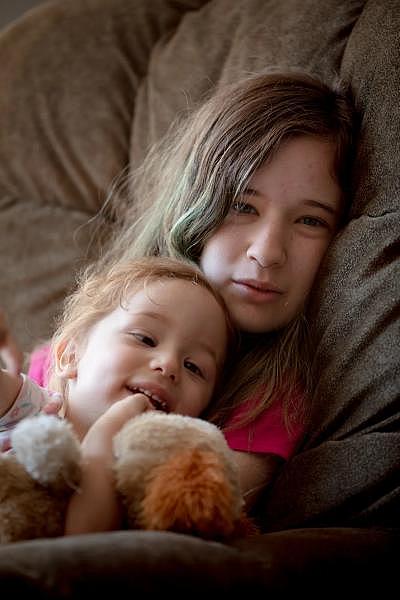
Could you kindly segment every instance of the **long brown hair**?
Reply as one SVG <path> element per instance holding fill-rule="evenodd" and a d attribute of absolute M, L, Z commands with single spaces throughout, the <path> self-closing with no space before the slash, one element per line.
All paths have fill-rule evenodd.
<path fill-rule="evenodd" d="M 198 264 L 205 243 L 224 220 L 233 202 L 241 196 L 250 178 L 257 169 L 271 159 L 285 141 L 294 137 L 306 135 L 334 141 L 336 147 L 335 174 L 345 197 L 348 193 L 354 126 L 354 109 L 349 96 L 337 86 L 330 87 L 313 76 L 295 71 L 281 72 L 274 71 L 251 77 L 219 90 L 181 125 L 174 124 L 165 138 L 150 151 L 144 163 L 133 175 L 129 183 L 130 193 L 128 205 L 121 210 L 114 206 L 115 227 L 111 242 L 102 260 L 114 262 L 126 256 L 163 255 L 183 258 Z M 256 394 L 260 394 L 260 401 L 248 420 L 258 414 L 279 395 L 283 396 L 286 415 L 291 414 L 290 403 L 300 390 L 308 390 L 310 382 L 308 345 L 305 318 L 300 316 L 279 331 L 244 337 L 235 370 L 218 403 L 219 409 L 209 418 L 223 424 L 233 407 Z"/>

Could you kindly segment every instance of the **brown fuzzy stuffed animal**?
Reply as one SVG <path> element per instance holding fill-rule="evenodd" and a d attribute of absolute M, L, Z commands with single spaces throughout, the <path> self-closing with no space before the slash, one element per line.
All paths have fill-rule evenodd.
<path fill-rule="evenodd" d="M 116 436 L 114 443 L 116 457 L 115 468 L 116 487 L 126 510 L 127 527 L 134 529 L 168 530 L 226 541 L 252 532 L 252 525 L 242 514 L 243 503 L 238 481 L 238 475 L 232 454 L 221 431 L 215 426 L 201 419 L 152 411 L 143 414 L 129 421 Z M 33 538 L 60 536 L 63 532 L 67 503 L 74 489 L 79 486 L 80 472 L 80 445 L 69 424 L 52 416 L 41 415 L 21 421 L 13 432 L 12 443 L 14 454 L 0 455 L 0 542 L 4 543 Z"/>
<path fill-rule="evenodd" d="M 55 537 L 63 534 L 66 511 L 69 499 L 80 480 L 80 444 L 68 422 L 49 415 L 40 415 L 35 417 L 27 418 L 20 422 L 12 433 L 12 444 L 14 453 L 0 454 L 0 542 L 5 543 L 40 537 Z"/>

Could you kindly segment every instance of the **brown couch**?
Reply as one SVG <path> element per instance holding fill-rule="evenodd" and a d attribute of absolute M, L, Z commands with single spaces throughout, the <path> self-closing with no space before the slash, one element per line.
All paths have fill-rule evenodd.
<path fill-rule="evenodd" d="M 380 592 L 397 584 L 400 512 L 399 258 L 400 134 L 400 1 L 394 0 L 63 0 L 46 3 L 0 33 L 0 305 L 7 310 L 14 333 L 26 352 L 50 334 L 60 302 L 72 284 L 75 270 L 91 255 L 92 218 L 108 194 L 112 183 L 124 169 L 138 165 L 150 144 L 160 137 L 174 117 L 184 114 L 210 88 L 273 64 L 307 67 L 330 80 L 339 74 L 350 82 L 363 119 L 354 175 L 354 199 L 350 222 L 332 246 L 322 268 L 322 276 L 311 312 L 316 345 L 315 367 L 318 378 L 309 436 L 257 508 L 266 533 L 229 546 L 174 534 L 130 531 L 28 542 L 0 547 L 0 592 L 27 592 L 30 597 L 67 598 L 95 592 L 190 595 L 218 592 L 261 593 L 275 591 L 327 595 Z"/>

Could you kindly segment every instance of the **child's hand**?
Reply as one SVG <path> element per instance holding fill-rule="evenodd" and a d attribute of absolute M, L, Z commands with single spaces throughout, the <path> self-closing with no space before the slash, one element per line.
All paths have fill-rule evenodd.
<path fill-rule="evenodd" d="M 23 360 L 23 356 L 9 330 L 6 318 L 4 313 L 0 308 L 0 357 L 3 361 L 6 369 L 13 375 L 18 375 L 21 371 Z"/>
<path fill-rule="evenodd" d="M 136 393 L 121 400 L 112 405 L 91 427 L 82 442 L 82 449 L 84 454 L 100 454 L 107 458 L 112 458 L 112 440 L 116 434 L 128 420 L 144 412 L 151 410 L 155 410 L 148 397 L 141 393 Z"/>
<path fill-rule="evenodd" d="M 63 402 L 60 394 L 59 397 L 57 396 L 52 397 L 42 408 L 42 412 L 49 415 L 58 415 L 63 407 Z"/>
<path fill-rule="evenodd" d="M 112 425 L 115 430 L 114 433 L 117 433 L 121 428 L 129 419 L 149 410 L 156 410 L 147 396 L 142 393 L 135 393 L 114 404 L 100 417 L 98 421 L 102 420 L 107 421 Z"/>

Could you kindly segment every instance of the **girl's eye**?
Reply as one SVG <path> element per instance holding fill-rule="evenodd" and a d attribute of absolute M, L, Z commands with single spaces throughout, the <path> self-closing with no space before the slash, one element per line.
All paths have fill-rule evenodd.
<path fill-rule="evenodd" d="M 326 227 L 328 226 L 326 222 L 320 219 L 315 217 L 305 216 L 300 219 L 301 223 L 307 226 L 314 227 Z"/>
<path fill-rule="evenodd" d="M 188 360 L 185 360 L 184 363 L 185 368 L 189 370 L 195 374 L 201 377 L 203 377 L 203 373 L 201 369 L 194 363 Z"/>
<path fill-rule="evenodd" d="M 234 201 L 231 206 L 231 210 L 236 213 L 241 214 L 257 214 L 255 207 L 241 200 L 237 201 Z"/>
<path fill-rule="evenodd" d="M 131 332 L 131 335 L 142 344 L 152 347 L 156 347 L 156 343 L 154 339 L 147 335 L 139 333 L 140 332 Z"/>

